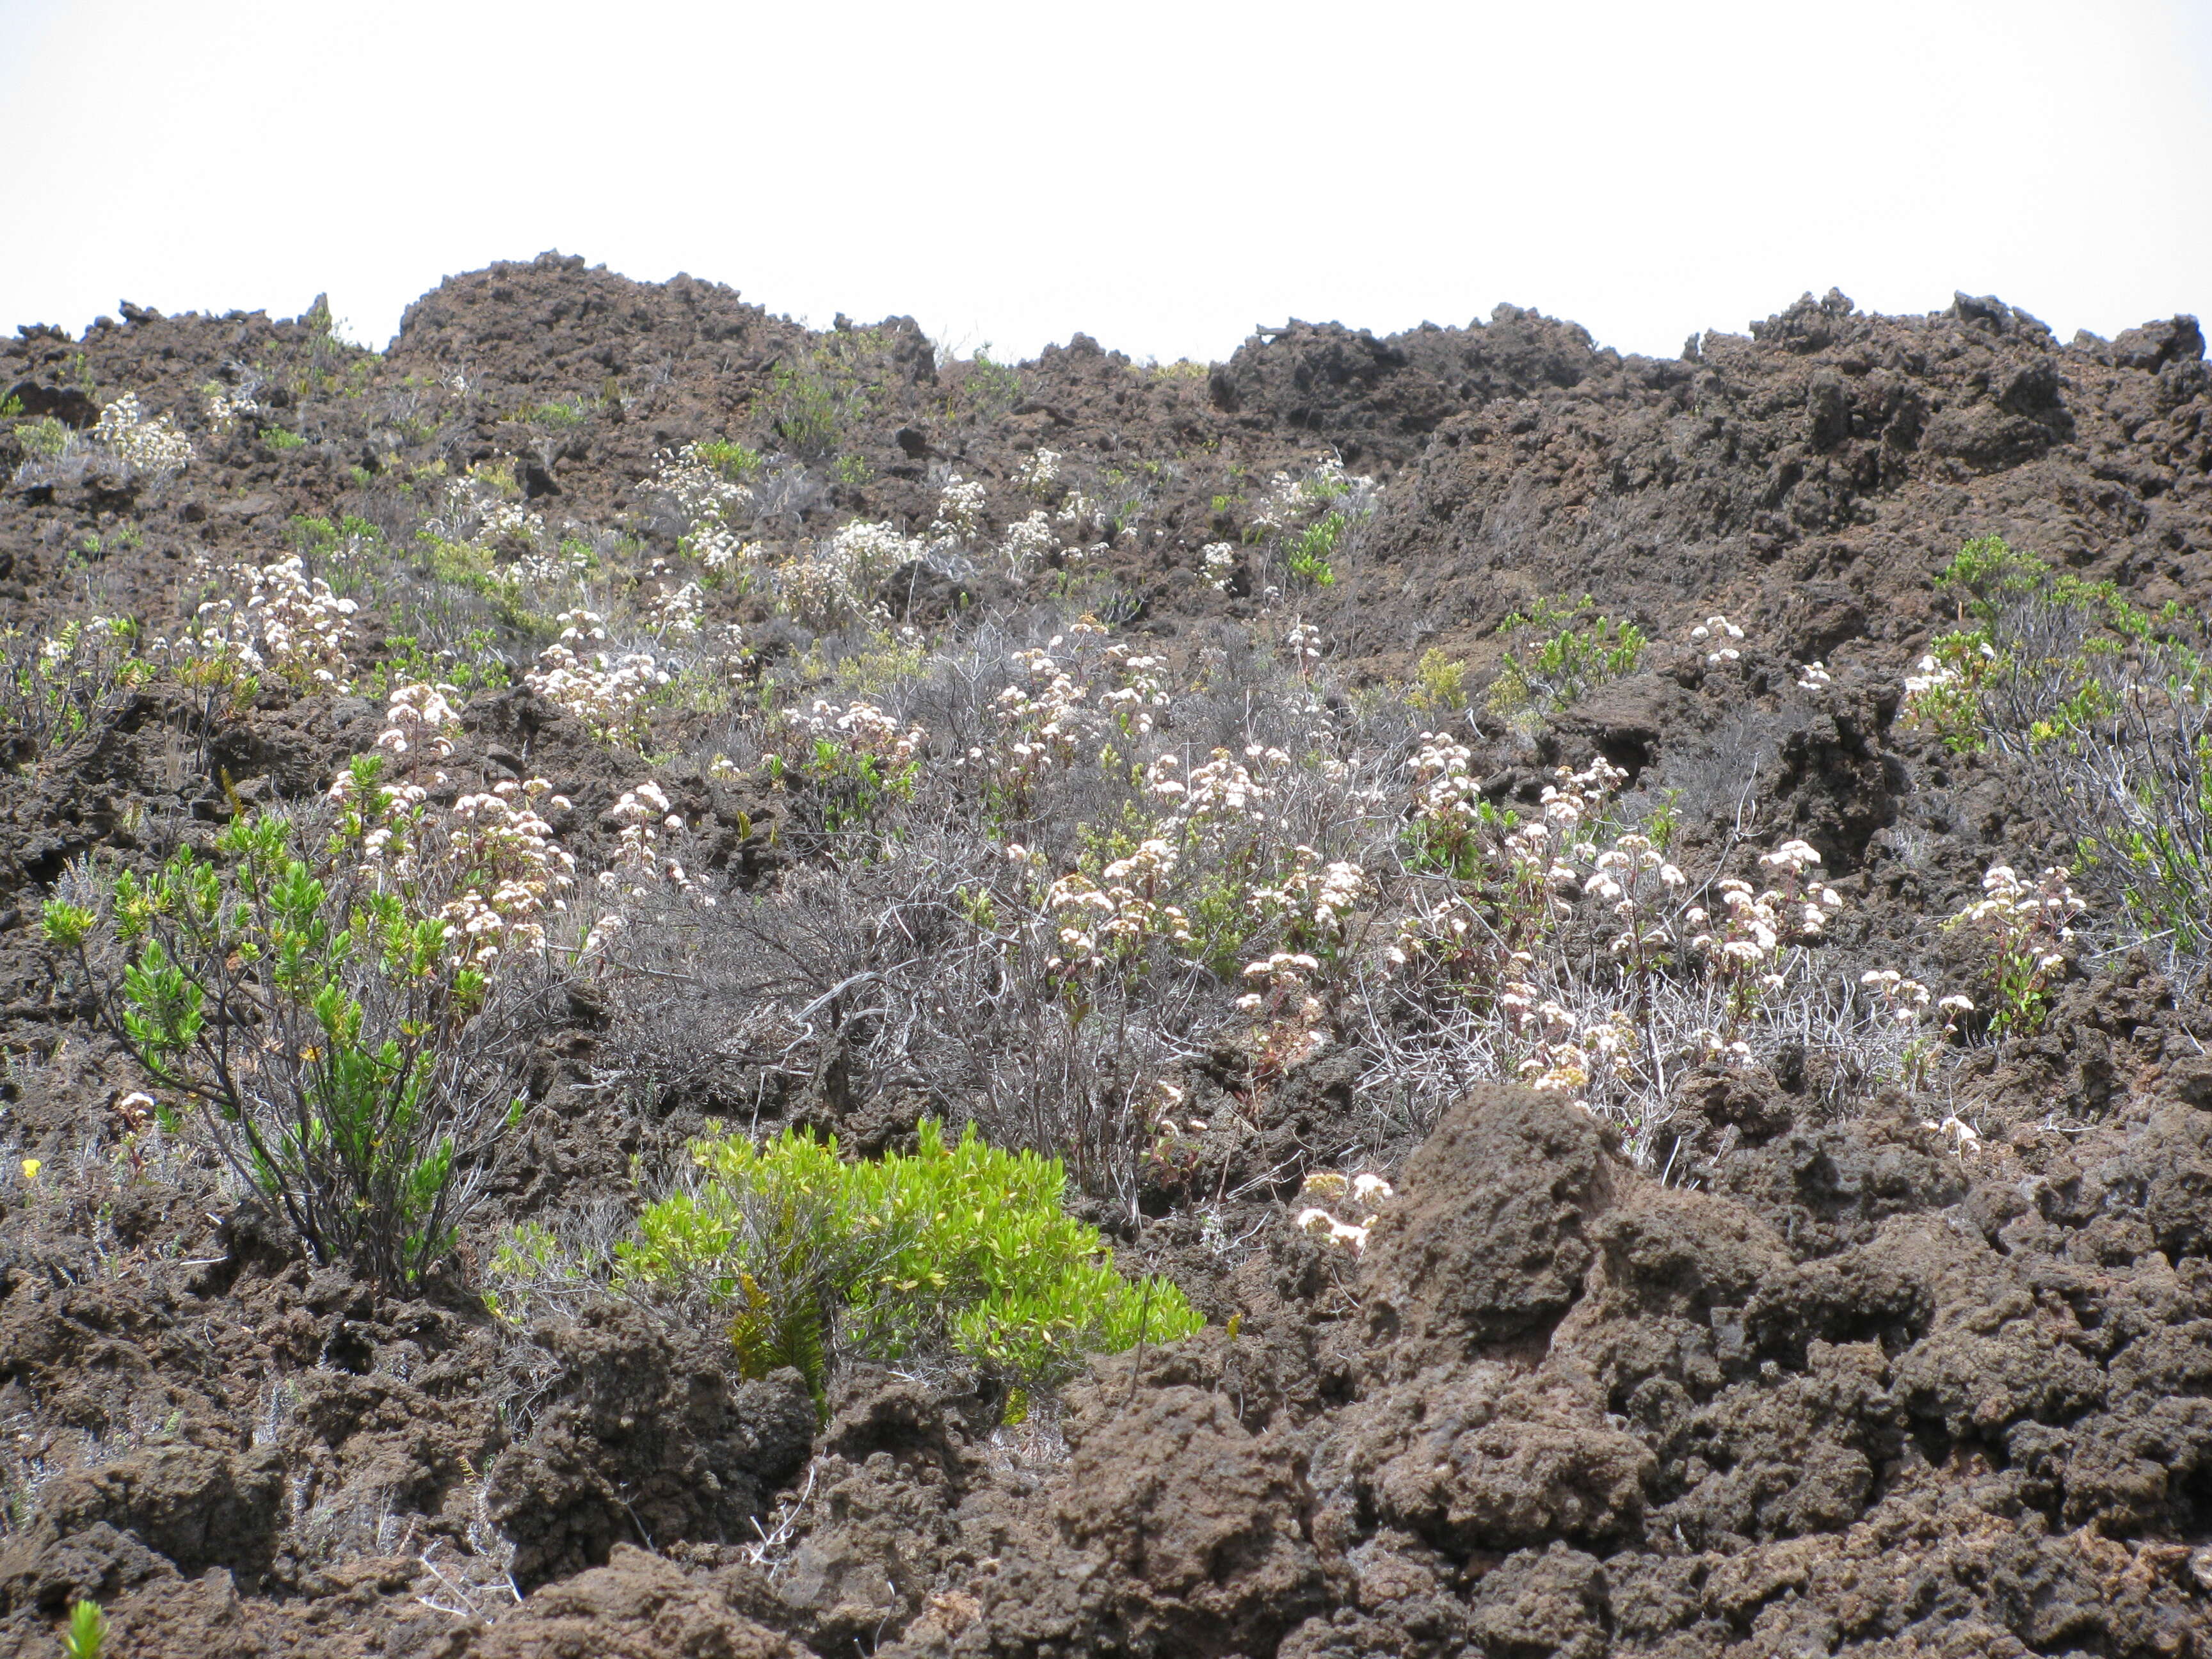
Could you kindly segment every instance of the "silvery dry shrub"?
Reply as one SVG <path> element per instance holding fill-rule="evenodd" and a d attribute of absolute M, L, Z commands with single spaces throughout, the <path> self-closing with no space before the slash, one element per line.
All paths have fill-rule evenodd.
<path fill-rule="evenodd" d="M 550 891 L 567 878 L 550 850 L 534 879 L 514 836 L 433 811 L 419 787 L 385 784 L 380 756 L 358 757 L 323 808 L 293 816 L 240 814 L 204 853 L 185 847 L 147 876 L 125 872 L 105 889 L 80 878 L 44 908 L 46 941 L 74 956 L 108 1026 L 162 1089 L 197 1106 L 212 1141 L 238 1177 L 284 1218 L 319 1261 L 345 1261 L 386 1289 L 407 1290 L 447 1255 L 522 1116 L 524 1064 L 553 973 L 542 942 Z"/>

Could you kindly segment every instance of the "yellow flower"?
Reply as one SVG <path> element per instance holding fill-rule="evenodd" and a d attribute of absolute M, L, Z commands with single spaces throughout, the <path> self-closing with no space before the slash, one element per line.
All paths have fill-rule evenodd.
<path fill-rule="evenodd" d="M 26 1158 L 21 1161 L 21 1170 L 26 1182 L 32 1182 L 36 1180 L 42 1167 L 41 1160 L 34 1158 Z"/>

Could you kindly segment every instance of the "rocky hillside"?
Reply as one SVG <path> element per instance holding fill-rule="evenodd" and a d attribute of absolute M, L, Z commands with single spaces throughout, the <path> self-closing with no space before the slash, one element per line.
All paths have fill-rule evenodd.
<path fill-rule="evenodd" d="M 0 1651 L 47 1656 L 99 1606 L 106 1655 L 1402 1656 L 2212 1654 L 2212 781 L 2202 617 L 2212 605 L 2212 375 L 2194 319 L 2068 342 L 1994 298 L 1923 317 L 1866 316 L 1834 292 L 1665 361 L 1621 356 L 1534 311 L 1388 337 L 1291 321 L 1215 365 L 1136 363 L 1082 337 L 1019 365 L 943 357 L 908 318 L 810 332 L 707 282 L 641 285 L 553 254 L 448 280 L 378 355 L 303 319 L 152 313 L 0 340 Z M 700 1137 L 833 1136 L 848 1158 L 919 1157 L 932 1119 L 1065 1163 L 1066 1213 L 1111 1247 L 1141 1310 L 1133 1329 L 1070 1316 L 1018 1363 L 952 1316 L 887 1346 L 874 1303 L 931 1295 L 925 1275 L 813 1297 L 822 1352 L 756 1340 L 777 1287 L 640 1269 L 658 1203 L 703 1192 Z M 377 1054 L 296 986 L 315 972 L 429 1057 L 348 1165 L 334 1053 Z M 403 975 L 392 917 L 436 941 Z M 1162 1339 L 1170 1285 L 1204 1328 Z"/>

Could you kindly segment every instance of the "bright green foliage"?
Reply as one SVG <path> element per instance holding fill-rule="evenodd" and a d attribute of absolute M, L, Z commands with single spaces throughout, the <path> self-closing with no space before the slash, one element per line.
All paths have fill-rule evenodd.
<path fill-rule="evenodd" d="M 419 795 L 383 785 L 380 757 L 361 757 L 345 781 L 339 822 L 326 839 L 285 817 L 240 815 L 217 836 L 211 858 L 183 848 L 149 876 L 116 878 L 109 924 L 95 929 L 75 905 L 49 904 L 41 919 L 49 942 L 72 951 L 102 999 L 107 1024 L 160 1084 L 199 1103 L 213 1139 L 237 1172 L 279 1208 L 319 1261 L 349 1260 L 385 1286 L 410 1286 L 447 1252 L 484 1171 L 520 1115 L 516 949 L 503 954 L 489 947 L 516 938 L 497 925 L 464 933 L 447 915 L 487 915 L 483 897 L 507 874 L 495 851 L 430 823 Z"/>
<path fill-rule="evenodd" d="M 790 1131 L 761 1146 L 739 1134 L 695 1143 L 699 1183 L 648 1208 L 634 1240 L 617 1247 L 619 1281 L 634 1287 L 702 1294 L 729 1316 L 731 1338 L 745 1375 L 795 1365 L 820 1395 L 836 1351 L 892 1362 L 951 1349 L 1004 1382 L 1048 1387 L 1074 1374 L 1087 1355 L 1187 1336 L 1204 1322 L 1171 1282 L 1125 1280 L 1096 1231 L 1061 1208 L 1066 1178 L 1060 1161 L 988 1147 L 972 1127 L 952 1146 L 927 1121 L 916 1153 L 848 1164 L 836 1146 Z"/>
<path fill-rule="evenodd" d="M 1285 552 L 1291 574 L 1320 587 L 1332 586 L 1337 580 L 1330 561 L 1351 522 L 1346 514 L 1332 509 L 1301 529 L 1289 534 L 1285 540 Z"/>
<path fill-rule="evenodd" d="M 1586 622 L 1579 620 L 1591 609 L 1588 595 L 1570 605 L 1540 599 L 1525 612 L 1508 615 L 1500 631 L 1508 642 L 1506 655 L 1487 699 L 1493 712 L 1504 714 L 1566 708 L 1602 684 L 1634 672 L 1649 642 L 1649 635 L 1633 623 L 1599 615 Z"/>
<path fill-rule="evenodd" d="M 512 669 L 495 650 L 496 635 L 489 627 L 466 629 L 456 647 L 441 650 L 427 649 L 416 635 L 395 634 L 386 636 L 386 654 L 354 685 L 358 693 L 381 701 L 396 687 L 415 682 L 449 685 L 463 694 L 503 688 L 512 683 Z"/>
<path fill-rule="evenodd" d="M 63 1637 L 64 1659 L 101 1659 L 108 1628 L 106 1615 L 97 1603 L 82 1600 L 73 1605 Z"/>
<path fill-rule="evenodd" d="M 264 429 L 260 435 L 262 443 L 269 449 L 280 453 L 293 451 L 304 447 L 307 441 L 301 434 L 283 428 L 271 426 Z"/>
<path fill-rule="evenodd" d="M 699 460 L 730 483 L 741 483 L 760 470 L 764 459 L 759 452 L 738 442 L 721 441 L 706 441 L 696 444 L 694 447 Z"/>

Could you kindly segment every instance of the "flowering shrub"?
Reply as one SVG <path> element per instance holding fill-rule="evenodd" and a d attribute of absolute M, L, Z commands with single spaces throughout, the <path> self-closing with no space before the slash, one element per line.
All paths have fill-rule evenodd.
<path fill-rule="evenodd" d="M 1246 539 L 1265 542 L 1283 562 L 1289 575 L 1319 587 L 1331 586 L 1337 578 L 1333 562 L 1358 527 L 1374 514 L 1381 490 L 1372 477 L 1348 476 L 1334 452 L 1323 452 L 1309 468 L 1297 473 L 1279 471 L 1273 475 L 1269 492 L 1255 512 Z"/>
<path fill-rule="evenodd" d="M 127 392 L 104 408 L 88 436 L 133 473 L 165 477 L 183 470 L 196 454 L 189 440 L 169 416 L 143 417 L 136 393 Z"/>
<path fill-rule="evenodd" d="M 356 601 L 337 597 L 325 580 L 307 576 L 302 559 L 295 555 L 260 567 L 236 566 L 227 574 L 231 592 L 200 605 L 194 631 L 200 650 L 253 674 L 270 670 L 296 686 L 336 686 L 343 681 L 348 665 L 345 647 L 352 632 L 349 618 L 357 611 Z"/>
<path fill-rule="evenodd" d="M 754 490 L 729 474 L 753 471 L 760 458 L 732 446 L 691 444 L 674 452 L 663 451 L 655 457 L 654 471 L 641 487 L 674 520 L 680 551 L 717 576 L 746 567 L 757 556 L 757 545 L 744 540 L 740 528 L 754 501 Z"/>
<path fill-rule="evenodd" d="M 2008 866 L 1992 866 L 1983 878 L 1984 898 L 1953 917 L 1946 927 L 1981 929 L 1991 941 L 1996 983 L 1990 1027 L 1997 1035 L 2037 1029 L 2048 1011 L 2050 986 L 2063 975 L 2067 960 L 2063 947 L 2074 942 L 2072 920 L 2087 907 L 2069 885 L 2069 871 L 2063 866 L 2046 868 L 2033 885 L 2023 880 Z"/>
<path fill-rule="evenodd" d="M 927 555 L 926 544 L 884 524 L 856 520 L 776 568 L 774 577 L 778 602 L 787 613 L 808 627 L 828 631 L 865 620 L 888 617 L 874 596 L 884 580 L 896 570 Z"/>
<path fill-rule="evenodd" d="M 131 618 L 94 616 L 70 621 L 34 645 L 11 631 L 0 637 L 0 729 L 25 739 L 34 755 L 86 729 L 96 710 L 116 691 L 144 684 L 153 677 L 156 665 L 136 653 L 141 630 Z"/>
<path fill-rule="evenodd" d="M 582 655 L 574 647 L 602 645 L 608 638 L 604 618 L 597 613 L 580 610 L 561 613 L 562 638 L 540 653 L 538 667 L 524 676 L 526 686 L 570 712 L 608 739 L 636 744 L 644 734 L 646 698 L 653 690 L 668 684 L 670 676 L 650 652 L 615 654 L 599 649 Z"/>
<path fill-rule="evenodd" d="M 2154 612 L 2135 605 L 2109 582 L 2090 583 L 1988 537 L 1965 544 L 1943 578 L 1968 626 L 1940 636 L 1904 684 L 1904 721 L 1929 730 L 1956 752 L 1995 747 L 2015 763 L 2051 816 L 2077 829 L 2076 869 L 2185 974 L 2199 973 L 2212 953 L 2212 663 L 2203 617 L 2171 604 Z"/>

